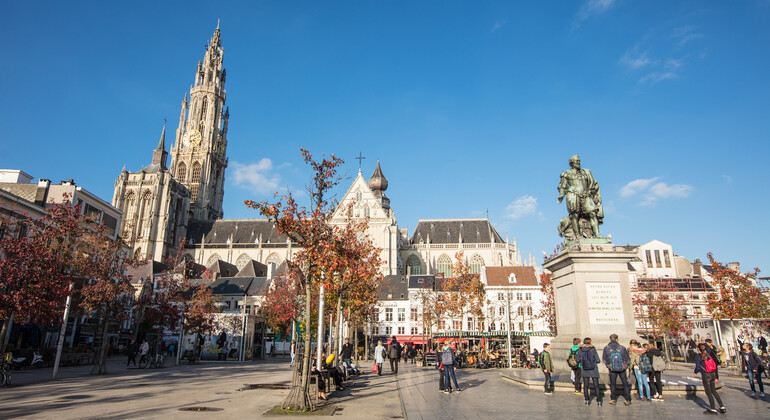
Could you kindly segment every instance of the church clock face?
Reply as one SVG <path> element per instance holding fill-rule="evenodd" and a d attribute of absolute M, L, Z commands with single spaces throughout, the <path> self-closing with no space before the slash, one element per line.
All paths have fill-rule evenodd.
<path fill-rule="evenodd" d="M 197 130 L 193 129 L 186 132 L 183 137 L 183 144 L 185 148 L 190 147 L 196 147 L 200 144 L 201 140 L 201 134 Z"/>

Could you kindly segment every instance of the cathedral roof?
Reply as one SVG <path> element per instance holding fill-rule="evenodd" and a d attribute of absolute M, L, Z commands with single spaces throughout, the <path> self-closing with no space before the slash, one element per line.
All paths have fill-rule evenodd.
<path fill-rule="evenodd" d="M 256 277 L 265 276 L 267 273 L 267 265 L 263 264 L 252 259 L 234 276 L 237 277 Z"/>
<path fill-rule="evenodd" d="M 277 233 L 274 223 L 266 219 L 236 219 L 234 220 L 199 221 L 193 221 L 188 225 L 187 234 L 187 238 L 189 242 L 189 246 L 198 246 L 204 239 L 206 245 L 211 244 L 227 244 L 227 241 L 231 238 L 233 244 L 257 244 L 261 236 L 262 245 L 280 244 L 285 246 L 287 237 Z"/>
<path fill-rule="evenodd" d="M 442 220 L 420 220 L 417 225 L 414 231 L 410 242 L 414 244 L 421 243 L 428 243 L 428 238 L 433 244 L 461 243 L 503 243 L 505 242 L 501 236 L 492 225 L 488 219 L 446 219 Z"/>
<path fill-rule="evenodd" d="M 159 164 L 150 164 L 142 169 L 142 172 L 149 173 L 157 173 L 161 171 L 161 165 Z"/>
<path fill-rule="evenodd" d="M 231 277 L 235 276 L 238 271 L 236 266 L 220 259 L 215 262 L 208 268 L 211 272 L 216 274 L 221 277 Z"/>

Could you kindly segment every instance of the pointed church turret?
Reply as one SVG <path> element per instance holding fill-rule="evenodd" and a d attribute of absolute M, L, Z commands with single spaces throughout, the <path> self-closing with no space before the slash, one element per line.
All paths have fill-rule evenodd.
<path fill-rule="evenodd" d="M 384 193 L 388 187 L 388 182 L 383 173 L 381 169 L 379 159 L 377 165 L 373 174 L 368 182 L 368 186 L 374 195 L 379 201 L 383 208 L 388 209 L 390 208 L 389 203 L 389 199 Z"/>
<path fill-rule="evenodd" d="M 166 125 L 164 121 L 164 124 L 161 136 L 158 145 L 153 153 L 152 165 L 159 165 L 161 170 L 166 170 L 166 165 L 168 153 L 166 152 L 165 145 L 165 139 Z"/>

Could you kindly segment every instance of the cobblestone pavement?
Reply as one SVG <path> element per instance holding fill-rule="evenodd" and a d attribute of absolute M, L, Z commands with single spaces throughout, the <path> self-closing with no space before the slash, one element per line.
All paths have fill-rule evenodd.
<path fill-rule="evenodd" d="M 0 419 L 13 418 L 50 419 L 146 419 L 231 419 L 259 417 L 283 401 L 288 391 L 284 389 L 262 389 L 238 390 L 247 384 L 290 383 L 291 375 L 287 359 L 239 363 L 216 362 L 193 365 L 172 366 L 162 369 L 126 369 L 123 358 L 112 358 L 109 363 L 110 375 L 90 376 L 91 366 L 68 367 L 60 369 L 60 379 L 50 381 L 51 369 L 33 369 L 16 372 L 12 386 L 0 388 Z M 402 409 L 397 390 L 396 377 L 387 375 L 379 377 L 369 372 L 345 382 L 346 390 L 331 392 L 329 403 L 337 408 L 335 416 L 375 419 L 402 418 Z M 211 412 L 186 412 L 179 409 L 203 406 L 222 410 Z M 307 417 L 282 417 L 286 419 Z"/>
<path fill-rule="evenodd" d="M 586 408 L 583 397 L 566 392 L 558 392 L 552 395 L 545 395 L 541 390 L 529 390 L 502 379 L 499 370 L 464 369 L 457 371 L 457 379 L 463 391 L 447 395 L 438 391 L 438 374 L 432 366 L 424 368 L 406 364 L 399 373 L 399 392 L 404 405 L 407 420 L 432 419 L 500 419 L 523 418 L 550 419 L 592 419 L 596 418 L 671 419 L 708 418 L 703 412 L 708 403 L 705 395 L 701 393 L 689 397 L 683 393 L 664 393 L 665 402 L 643 402 L 635 399 L 630 407 L 619 404 L 615 406 L 609 405 L 609 397 L 605 393 L 604 406 L 600 408 L 594 403 Z M 748 380 L 723 377 L 724 387 L 719 393 L 728 410 L 727 415 L 719 415 L 720 418 L 747 419 L 757 420 L 770 418 L 770 397 L 762 399 L 748 397 Z M 600 378 L 605 383 L 608 378 Z"/>

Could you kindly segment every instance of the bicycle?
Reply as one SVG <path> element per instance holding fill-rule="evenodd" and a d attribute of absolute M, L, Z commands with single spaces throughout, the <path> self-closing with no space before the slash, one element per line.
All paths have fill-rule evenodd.
<path fill-rule="evenodd" d="M 149 366 L 151 361 L 147 354 L 140 355 L 139 368 L 143 369 L 148 367 Z"/>
<path fill-rule="evenodd" d="M 165 367 L 165 363 L 166 357 L 161 353 L 157 353 L 159 354 L 156 354 L 154 359 L 151 361 L 150 366 L 154 368 L 163 368 Z"/>
<path fill-rule="evenodd" d="M 12 367 L 9 361 L 12 359 L 12 355 L 10 352 L 2 355 L 3 356 L 0 362 L 0 387 L 3 386 L 10 385 L 12 377 L 11 374 Z"/>

